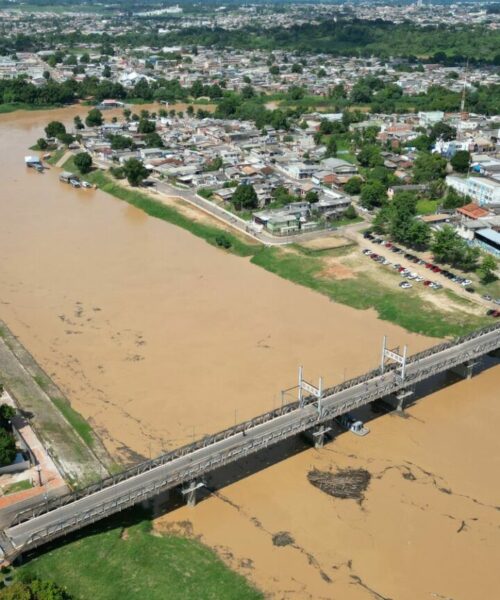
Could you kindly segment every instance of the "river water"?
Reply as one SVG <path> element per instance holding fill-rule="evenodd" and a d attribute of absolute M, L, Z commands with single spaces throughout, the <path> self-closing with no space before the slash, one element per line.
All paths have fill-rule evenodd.
<path fill-rule="evenodd" d="M 375 312 L 353 310 L 253 266 L 248 260 L 226 254 L 181 229 L 155 219 L 99 191 L 74 190 L 58 181 L 56 168 L 42 175 L 26 169 L 22 159 L 50 119 L 70 120 L 84 108 L 0 116 L 1 173 L 0 212 L 0 315 L 98 432 L 110 452 L 122 462 L 153 455 L 272 408 L 281 402 L 280 390 L 295 384 L 297 366 L 303 363 L 308 380 L 324 375 L 327 386 L 365 371 L 378 363 L 382 335 L 388 335 L 391 346 L 407 343 L 413 353 L 435 342 L 377 319 Z M 481 597 L 497 597 L 499 583 L 494 560 L 499 551 L 499 520 L 500 490 L 497 434 L 500 423 L 498 368 L 429 396 L 410 409 L 408 420 L 387 416 L 371 421 L 372 434 L 362 439 L 343 434 L 323 451 L 308 450 L 221 490 L 220 495 L 202 502 L 196 511 L 177 510 L 160 520 L 158 527 L 182 527 L 199 536 L 274 598 L 474 598 L 473 590 L 485 590 Z M 372 481 L 361 506 L 350 500 L 334 500 L 307 483 L 306 472 L 313 466 L 324 469 L 362 465 L 372 473 Z M 272 534 L 287 530 L 295 542 L 286 547 L 273 547 Z"/>

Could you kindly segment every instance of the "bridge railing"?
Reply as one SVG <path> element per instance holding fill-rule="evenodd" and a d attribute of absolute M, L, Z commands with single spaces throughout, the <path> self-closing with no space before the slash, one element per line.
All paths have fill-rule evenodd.
<path fill-rule="evenodd" d="M 119 473 L 105 478 L 99 482 L 50 500 L 44 501 L 18 513 L 12 525 L 15 525 L 85 497 L 103 489 L 111 487 L 121 482 L 209 446 L 292 412 L 299 409 L 299 401 L 293 401 L 273 410 L 259 415 L 254 418 L 198 440 L 163 454 L 154 459 L 142 462 Z M 487 334 L 496 330 L 500 330 L 500 324 L 495 324 L 452 341 L 437 345 L 429 349 L 408 357 L 407 362 L 410 364 Z M 381 374 L 381 370 L 378 368 L 326 389 L 323 394 L 323 399 L 366 382 Z M 303 407 L 317 402 L 317 398 L 311 394 L 302 400 Z M 391 364 L 385 368 L 385 372 L 395 371 L 397 365 Z"/>

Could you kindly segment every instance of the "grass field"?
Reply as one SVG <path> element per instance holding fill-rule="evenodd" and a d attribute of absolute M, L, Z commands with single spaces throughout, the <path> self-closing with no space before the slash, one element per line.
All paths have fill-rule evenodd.
<path fill-rule="evenodd" d="M 439 204 L 439 200 L 419 199 L 416 206 L 417 214 L 422 215 L 434 214 L 436 211 Z"/>
<path fill-rule="evenodd" d="M 28 110 L 32 111 L 41 110 L 45 110 L 57 108 L 61 108 L 62 105 L 55 104 L 51 105 L 34 105 L 22 103 L 0 103 L 0 114 L 5 113 L 9 113 L 14 112 L 18 110 Z"/>
<path fill-rule="evenodd" d="M 30 481 L 28 480 L 23 480 L 18 482 L 17 482 L 10 485 L 6 487 L 3 491 L 5 495 L 11 494 L 30 489 L 33 487 Z"/>
<path fill-rule="evenodd" d="M 262 594 L 251 586 L 243 577 L 232 571 L 208 548 L 196 541 L 170 535 L 162 536 L 152 533 L 150 521 L 145 516 L 141 518 L 138 510 L 103 522 L 99 527 L 85 531 L 86 535 L 66 544 L 47 551 L 19 568 L 15 573 L 16 577 L 34 576 L 55 581 L 66 589 L 75 600 L 193 600 L 257 600 L 263 598 Z"/>
<path fill-rule="evenodd" d="M 335 280 L 322 277 L 321 272 L 324 266 L 320 258 L 312 256 L 305 256 L 281 250 L 277 248 L 265 248 L 253 257 L 252 262 L 282 277 L 315 290 L 326 295 L 335 301 L 360 309 L 374 308 L 378 313 L 380 318 L 397 324 L 410 331 L 434 337 L 459 336 L 488 324 L 490 320 L 475 316 L 465 311 L 445 312 L 437 309 L 432 305 L 423 301 L 417 292 L 403 293 L 397 288 L 393 290 L 381 285 L 376 279 L 362 273 L 351 279 Z"/>

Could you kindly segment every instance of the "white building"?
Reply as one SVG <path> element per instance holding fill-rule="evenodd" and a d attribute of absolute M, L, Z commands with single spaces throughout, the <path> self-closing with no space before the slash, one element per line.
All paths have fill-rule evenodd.
<path fill-rule="evenodd" d="M 493 179 L 482 177 L 472 177 L 462 178 L 455 176 L 446 176 L 446 184 L 461 194 L 469 196 L 477 203 L 481 206 L 493 203 L 500 203 L 500 182 Z"/>

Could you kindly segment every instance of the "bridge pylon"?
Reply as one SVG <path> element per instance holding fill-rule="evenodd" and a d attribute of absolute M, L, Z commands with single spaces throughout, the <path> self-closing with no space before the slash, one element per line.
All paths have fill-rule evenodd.
<path fill-rule="evenodd" d="M 404 346 L 402 355 L 399 351 L 399 347 L 393 350 L 387 349 L 387 336 L 384 336 L 383 338 L 380 370 L 381 374 L 384 374 L 387 362 L 387 360 L 393 361 L 399 365 L 397 373 L 402 383 L 405 379 L 407 359 L 407 345 Z"/>
<path fill-rule="evenodd" d="M 192 507 L 196 505 L 197 496 L 196 492 L 206 484 L 197 478 L 186 483 L 181 489 L 181 494 L 185 497 L 187 506 Z"/>
<path fill-rule="evenodd" d="M 449 370 L 456 374 L 465 379 L 471 379 L 473 375 L 473 369 L 479 362 L 471 360 L 467 360 Z"/>

